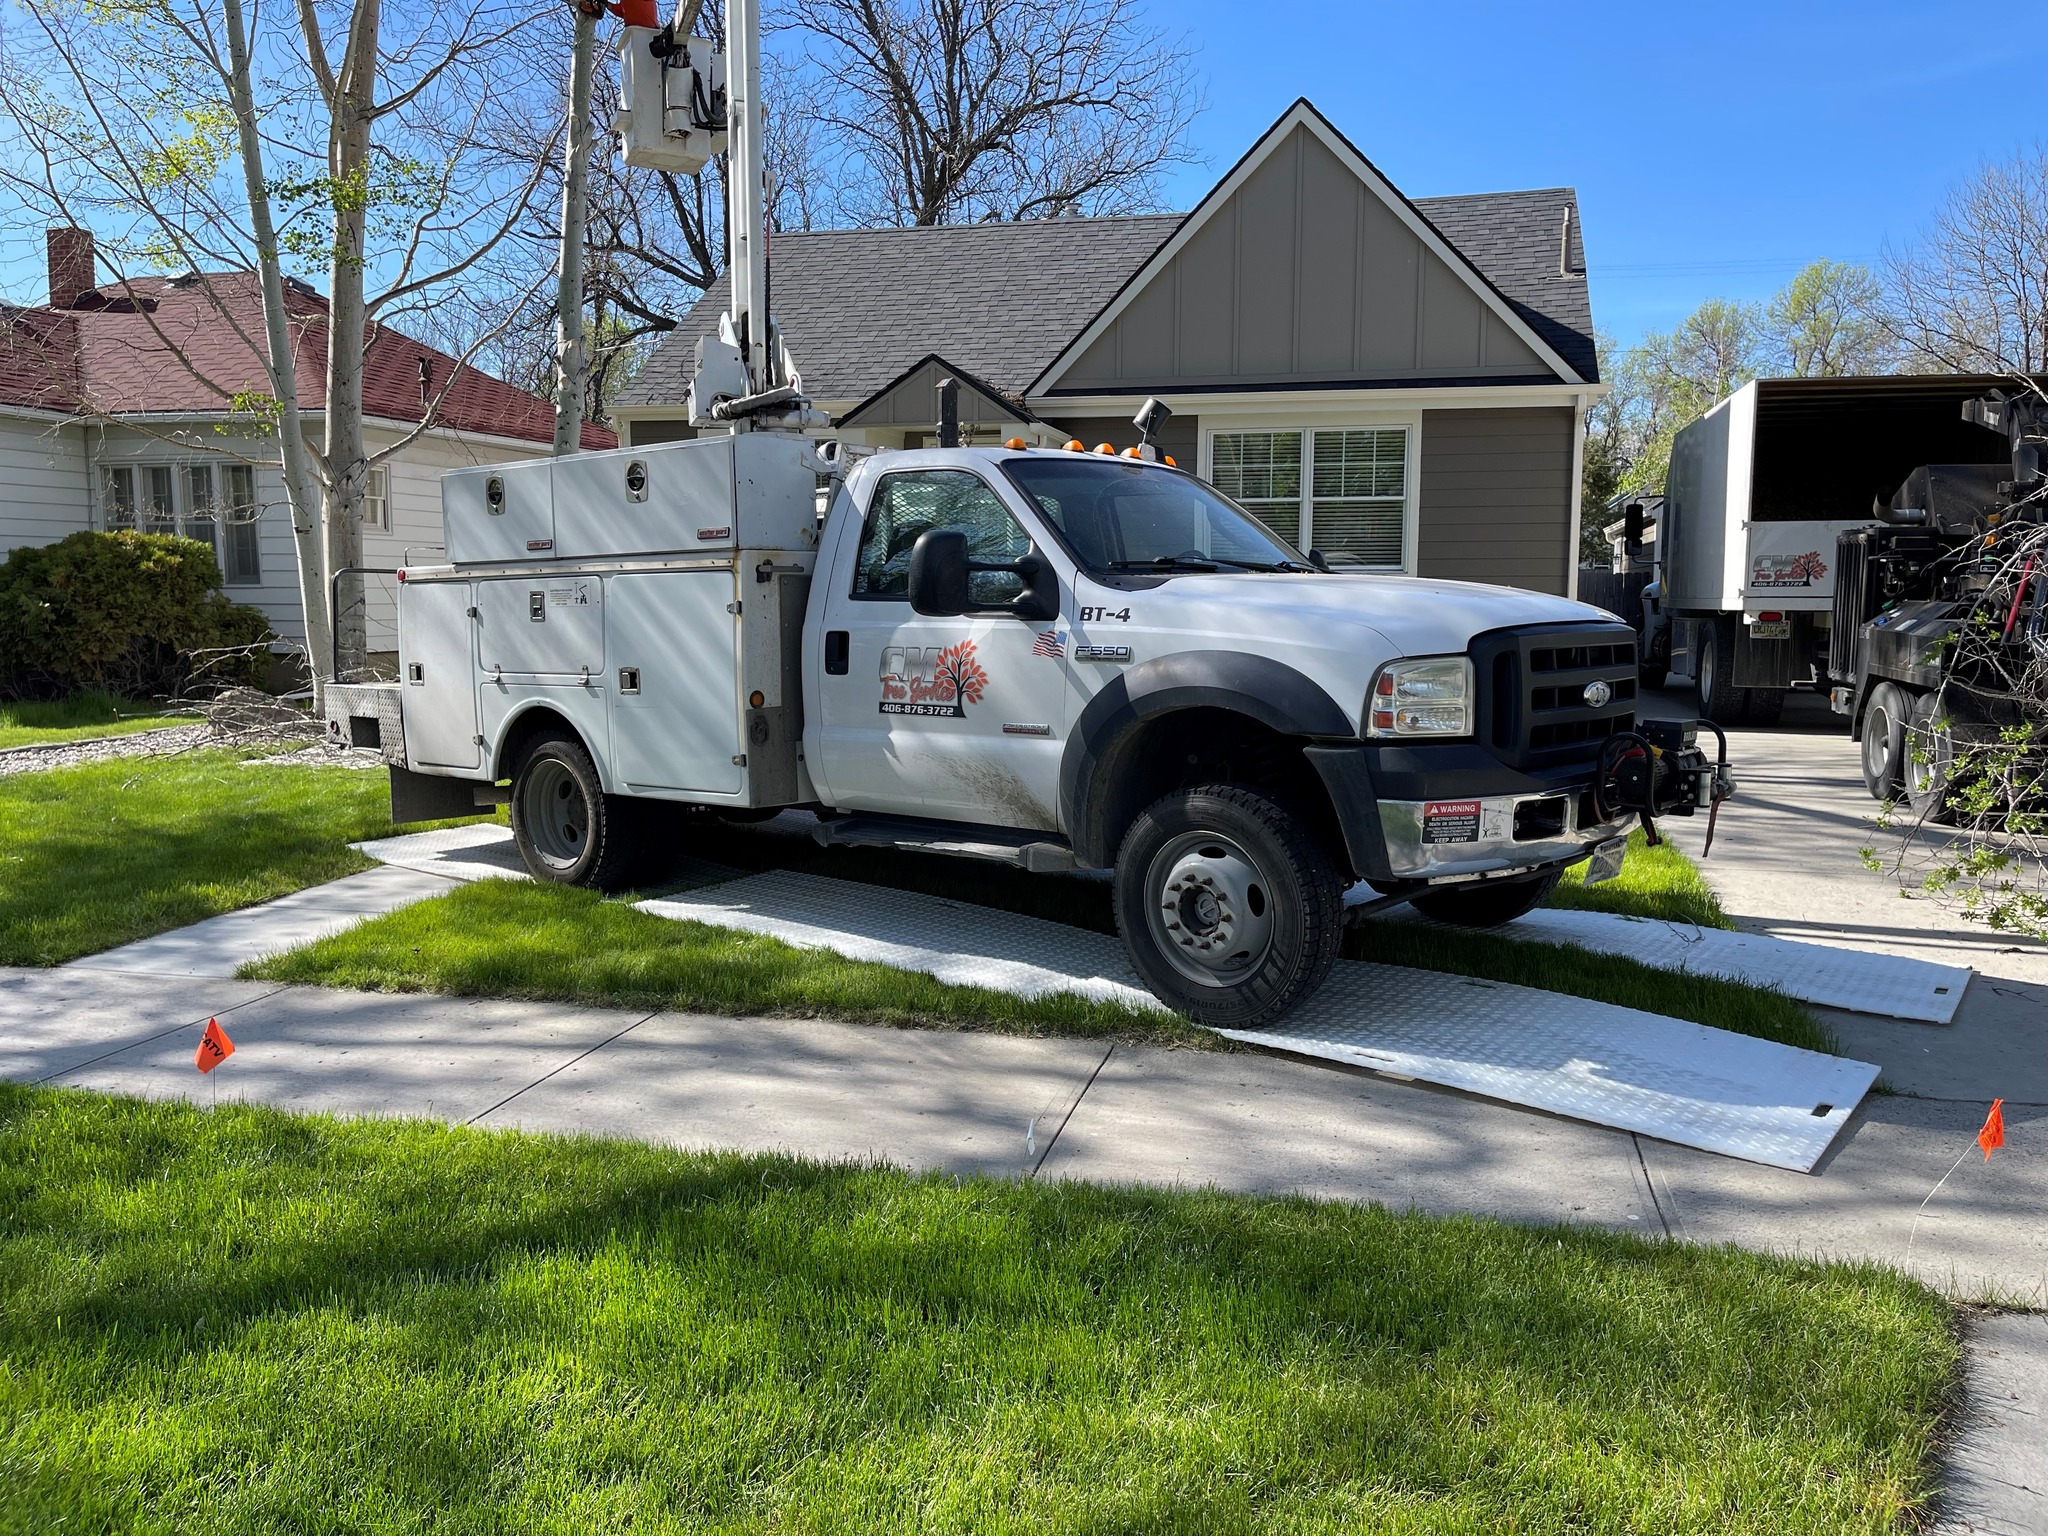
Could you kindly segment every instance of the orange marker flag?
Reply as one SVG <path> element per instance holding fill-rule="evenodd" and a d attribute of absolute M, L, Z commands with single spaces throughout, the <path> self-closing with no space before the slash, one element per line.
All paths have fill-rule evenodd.
<path fill-rule="evenodd" d="M 2005 1141 L 2001 1099 L 1994 1100 L 1984 1125 L 1976 1137 L 1976 1142 L 1983 1150 L 1987 1163 L 1993 1149 L 2004 1146 Z"/>
<path fill-rule="evenodd" d="M 195 1053 L 195 1066 L 202 1074 L 209 1073 L 235 1051 L 235 1045 L 218 1023 L 217 1018 L 210 1018 Z"/>

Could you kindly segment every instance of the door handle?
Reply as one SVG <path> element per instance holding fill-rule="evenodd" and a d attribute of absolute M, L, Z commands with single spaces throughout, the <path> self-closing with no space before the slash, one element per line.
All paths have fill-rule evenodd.
<path fill-rule="evenodd" d="M 845 675 L 849 672 L 850 649 L 850 632 L 845 630 L 830 630 L 825 634 L 824 663 L 826 673 L 832 675 Z"/>
<path fill-rule="evenodd" d="M 636 695 L 640 693 L 640 669 L 636 667 L 621 667 L 618 673 L 618 686 L 620 695 Z"/>

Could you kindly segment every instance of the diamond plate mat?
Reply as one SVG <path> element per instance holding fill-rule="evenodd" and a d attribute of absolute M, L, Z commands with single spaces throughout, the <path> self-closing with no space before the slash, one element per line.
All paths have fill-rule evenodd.
<path fill-rule="evenodd" d="M 1538 909 L 1499 930 L 1505 936 L 1528 941 L 1562 944 L 1628 957 L 1660 969 L 1683 971 L 1777 989 L 1798 1000 L 1858 1013 L 1941 1024 L 1952 1023 L 1973 971 L 1902 957 L 1652 919 L 1565 909 Z"/>
<path fill-rule="evenodd" d="M 1322 992 L 1278 1026 L 1264 1031 L 1221 1031 L 1231 1038 L 1420 1080 L 1765 1164 L 1810 1172 L 1877 1076 L 1877 1067 L 1620 1007 L 1506 984 L 1363 963 L 1340 962 Z M 943 981 L 1036 996 L 1062 992 L 1156 1009 L 1112 937 L 931 896 L 777 871 L 734 881 L 708 891 L 637 904 L 654 915 L 732 928 L 932 975 Z"/>
<path fill-rule="evenodd" d="M 500 823 L 482 823 L 392 837 L 350 845 L 378 862 L 465 882 L 487 879 L 531 879 L 516 848 L 510 827 Z M 732 878 L 738 871 L 700 859 L 679 858 L 661 874 L 661 884 L 714 881 Z"/>
<path fill-rule="evenodd" d="M 927 895 L 784 871 L 756 875 L 683 896 L 640 901 L 636 906 L 654 915 L 736 929 L 781 939 L 798 947 L 827 949 L 850 958 L 923 972 L 949 984 L 984 987 L 1030 998 L 1063 992 L 1158 1012 L 1163 1008 L 1132 972 L 1118 939 L 1039 919 Z"/>
<path fill-rule="evenodd" d="M 511 829 L 502 823 L 486 822 L 470 825 L 389 837 L 350 845 L 376 861 L 463 881 L 530 878 L 514 845 Z"/>

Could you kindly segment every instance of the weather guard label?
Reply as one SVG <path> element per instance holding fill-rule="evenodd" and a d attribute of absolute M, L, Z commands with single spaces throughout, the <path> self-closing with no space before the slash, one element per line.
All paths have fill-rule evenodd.
<path fill-rule="evenodd" d="M 1434 845 L 1478 842 L 1480 834 L 1481 801 L 1473 800 L 1426 802 L 1423 807 L 1422 842 L 1426 845 Z"/>

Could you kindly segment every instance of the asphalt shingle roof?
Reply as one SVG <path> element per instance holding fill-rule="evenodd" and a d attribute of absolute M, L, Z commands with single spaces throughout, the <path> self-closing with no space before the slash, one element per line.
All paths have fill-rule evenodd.
<path fill-rule="evenodd" d="M 1598 380 L 1586 268 L 1575 191 L 1570 188 L 1546 189 L 1415 199 L 1414 205 L 1507 299 L 1526 323 L 1586 381 Z M 1571 212 L 1568 272 L 1560 276 L 1560 253 L 1567 207 Z"/>
<path fill-rule="evenodd" d="M 95 291 L 114 307 L 0 311 L 0 403 L 110 416 L 152 412 L 226 413 L 240 391 L 267 393 L 270 384 L 259 347 L 267 347 L 259 280 L 252 272 L 220 272 L 195 282 L 146 277 Z M 436 419 L 440 426 L 548 443 L 554 430 L 552 404 L 386 326 L 372 332 L 365 357 L 364 411 L 373 418 L 419 421 L 421 363 L 441 403 Z M 311 411 L 324 404 L 328 325 L 326 300 L 308 290 L 289 288 L 286 293 L 300 402 Z M 594 450 L 617 445 L 611 429 L 586 421 L 581 446 Z"/>
<path fill-rule="evenodd" d="M 1012 396 L 1025 390 L 1182 222 L 1184 214 L 1075 218 L 934 227 L 777 233 L 772 246 L 771 304 L 813 399 L 863 401 L 931 352 Z M 1528 324 L 1586 380 L 1597 378 L 1588 293 L 1575 199 L 1571 188 L 1418 199 L 1414 205 L 1501 293 Z M 682 405 L 699 336 L 713 334 L 727 302 L 728 281 L 722 276 L 662 342 L 617 400 L 621 407 Z M 1558 275 L 1565 208 L 1573 209 L 1570 272 Z"/>

